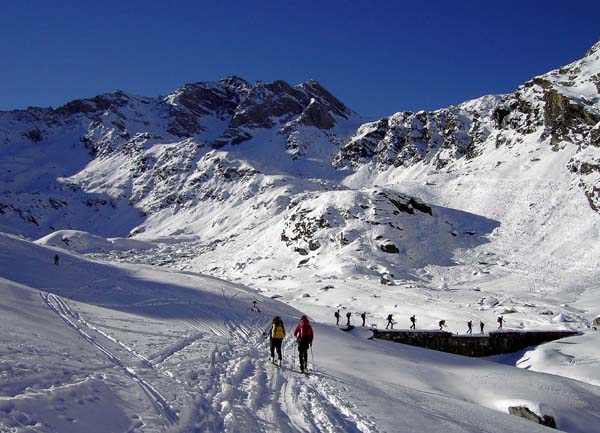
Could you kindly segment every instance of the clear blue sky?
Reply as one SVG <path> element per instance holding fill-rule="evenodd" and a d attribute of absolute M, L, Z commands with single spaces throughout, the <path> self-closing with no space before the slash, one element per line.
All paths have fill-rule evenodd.
<path fill-rule="evenodd" d="M 16 0 L 2 2 L 0 13 L 0 110 L 38 106 L 58 106 L 70 100 L 119 89 L 143 96 L 163 95 L 188 82 L 217 80 L 228 75 L 238 75 L 250 81 L 282 79 L 294 84 L 314 78 L 354 110 L 364 115 L 381 116 L 402 110 L 436 109 L 486 94 L 511 92 L 522 82 L 581 57 L 600 37 L 600 1 L 466 1 L 386 1 L 370 0 L 270 1 L 62 0 Z"/>

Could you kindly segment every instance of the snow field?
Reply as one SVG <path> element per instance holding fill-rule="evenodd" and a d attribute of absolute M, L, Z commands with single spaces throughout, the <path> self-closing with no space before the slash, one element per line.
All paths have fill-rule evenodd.
<path fill-rule="evenodd" d="M 61 265 L 53 266 L 51 258 L 57 250 L 3 235 L 0 259 L 5 275 L 0 284 L 4 342 L 0 354 L 2 368 L 0 426 L 4 432 L 59 432 L 100 431 L 159 432 L 215 431 L 236 432 L 349 432 L 374 433 L 400 431 L 463 432 L 546 431 L 543 427 L 506 413 L 508 404 L 517 401 L 557 417 L 559 428 L 574 432 L 589 432 L 598 422 L 597 407 L 600 395 L 596 386 L 531 371 L 396 344 L 368 340 L 369 331 L 357 329 L 355 333 L 346 333 L 331 325 L 313 322 L 316 335 L 310 365 L 312 371 L 308 377 L 290 369 L 296 363 L 293 339 L 289 336 L 301 312 L 238 285 L 196 274 L 138 265 L 108 265 L 68 252 L 61 252 Z M 281 370 L 268 362 L 268 341 L 263 334 L 274 313 L 283 317 L 288 335 L 284 345 L 284 366 Z M 261 314 L 249 310 L 256 296 Z"/>

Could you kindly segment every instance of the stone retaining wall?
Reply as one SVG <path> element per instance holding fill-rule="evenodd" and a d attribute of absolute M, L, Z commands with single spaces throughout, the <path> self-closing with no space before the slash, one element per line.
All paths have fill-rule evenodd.
<path fill-rule="evenodd" d="M 473 357 L 480 357 L 511 353 L 546 342 L 580 334 L 574 331 L 498 331 L 487 334 L 455 335 L 449 332 L 439 331 L 380 330 L 373 329 L 374 337 L 377 338 L 429 349 Z"/>

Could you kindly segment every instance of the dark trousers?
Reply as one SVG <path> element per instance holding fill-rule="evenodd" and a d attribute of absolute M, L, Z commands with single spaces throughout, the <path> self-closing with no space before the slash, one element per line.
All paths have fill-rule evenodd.
<path fill-rule="evenodd" d="M 283 339 L 277 338 L 271 338 L 270 343 L 271 358 L 275 359 L 275 351 L 276 349 L 278 355 L 278 359 L 281 360 L 282 358 L 282 343 Z"/>
<path fill-rule="evenodd" d="M 298 347 L 300 366 L 301 370 L 305 370 L 307 367 L 308 358 L 309 340 L 306 338 L 302 338 L 299 340 Z"/>

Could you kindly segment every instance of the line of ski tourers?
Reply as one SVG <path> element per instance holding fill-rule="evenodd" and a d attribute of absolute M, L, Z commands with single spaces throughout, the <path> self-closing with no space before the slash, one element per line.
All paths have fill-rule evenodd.
<path fill-rule="evenodd" d="M 302 315 L 300 321 L 295 328 L 293 334 L 296 339 L 298 350 L 300 369 L 302 373 L 308 372 L 308 352 L 312 347 L 314 336 L 314 332 L 306 315 Z M 280 316 L 275 316 L 269 328 L 265 330 L 264 335 L 268 335 L 270 339 L 270 358 L 271 362 L 278 366 L 282 366 L 282 346 L 283 340 L 286 335 L 284 324 Z M 386 329 L 393 329 L 394 322 L 392 313 L 387 316 L 387 324 Z M 411 324 L 410 329 L 416 330 L 416 318 L 413 314 L 410 318 Z M 467 321 L 467 334 L 472 334 L 472 321 Z M 438 322 L 440 331 L 447 327 L 444 319 Z M 502 329 L 504 320 L 501 315 L 497 320 L 499 325 L 497 329 Z M 339 327 L 340 312 L 338 309 L 334 314 L 336 322 Z M 352 314 L 351 312 L 346 312 L 347 326 L 351 326 L 350 322 Z M 366 316 L 366 311 L 360 314 L 362 321 L 362 326 L 365 326 Z M 484 322 L 480 321 L 480 328 L 482 334 L 484 331 Z"/>
<path fill-rule="evenodd" d="M 387 324 L 385 329 L 394 329 L 394 324 L 396 323 L 393 318 L 393 314 L 388 314 L 387 319 Z M 414 330 L 416 329 L 416 318 L 414 314 L 409 318 L 411 325 L 409 329 Z M 504 329 L 503 328 L 504 319 L 502 315 L 497 318 L 498 328 L 500 330 Z M 446 321 L 442 319 L 438 322 L 439 330 L 447 329 Z M 347 312 L 346 314 L 347 322 L 346 326 L 348 327 L 352 326 L 351 323 L 352 312 Z M 336 319 L 336 325 L 339 326 L 339 322 L 341 317 L 339 308 L 334 314 L 334 316 Z M 467 323 L 467 334 L 472 334 L 472 329 L 473 323 L 470 319 Z M 366 318 L 366 312 L 362 312 L 360 316 L 362 320 L 362 325 L 360 326 L 365 326 Z M 485 323 L 482 321 L 480 321 L 480 333 L 483 334 L 484 332 Z"/>

